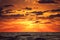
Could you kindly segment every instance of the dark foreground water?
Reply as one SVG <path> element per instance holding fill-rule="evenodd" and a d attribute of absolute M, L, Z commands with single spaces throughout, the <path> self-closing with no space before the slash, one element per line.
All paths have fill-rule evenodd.
<path fill-rule="evenodd" d="M 60 32 L 53 32 L 55 33 L 51 32 L 39 32 L 41 33 L 37 32 L 11 32 L 13 33 L 9 32 L 8 33 L 6 32 L 2 33 L 1 31 L 0 36 L 0 40 L 60 40 Z"/>

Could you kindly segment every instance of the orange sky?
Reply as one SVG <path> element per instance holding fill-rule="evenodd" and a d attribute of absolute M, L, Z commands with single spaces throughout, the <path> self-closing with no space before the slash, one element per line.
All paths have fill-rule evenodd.
<path fill-rule="evenodd" d="M 54 15 L 60 14 L 60 12 L 53 12 L 49 11 L 42 14 L 44 15 L 40 15 L 38 16 L 36 15 L 31 13 L 31 12 L 36 11 L 40 11 L 53 10 L 60 8 L 60 2 L 57 0 L 53 0 L 59 3 L 56 4 L 52 3 L 47 4 L 49 3 L 44 4 L 43 2 L 43 4 L 41 3 L 42 4 L 37 3 L 37 0 L 29 0 L 31 1 L 25 0 L 8 0 L 10 1 L 6 0 L 1 0 L 0 2 L 0 6 L 1 6 L 9 4 L 13 4 L 14 6 L 15 7 L 11 7 L 10 9 L 14 9 L 12 10 L 16 13 L 9 14 L 5 14 L 9 16 L 13 14 L 13 15 L 16 14 L 24 14 L 26 16 L 22 17 L 24 19 L 20 19 L 20 17 L 17 18 L 19 19 L 15 19 L 13 16 L 11 19 L 11 17 L 7 19 L 8 18 L 1 18 L 0 16 L 0 25 L 1 29 L 0 27 L 0 32 L 60 32 L 60 18 L 59 20 L 60 17 L 56 17 L 52 19 L 48 18 L 49 16 Z M 23 9 L 27 7 L 32 8 L 32 10 L 29 10 Z M 27 17 L 25 14 L 28 12 L 29 15 Z M 6 8 L 3 10 L 8 9 L 10 8 L 8 8 Z M 21 10 L 22 11 L 17 11 L 17 10 Z M 39 21 L 37 24 L 36 21 Z M 42 17 L 42 18 L 38 18 L 38 17 Z M 32 15 L 33 15 L 33 16 L 32 17 Z M 43 18 L 43 17 L 44 17 L 45 18 Z"/>

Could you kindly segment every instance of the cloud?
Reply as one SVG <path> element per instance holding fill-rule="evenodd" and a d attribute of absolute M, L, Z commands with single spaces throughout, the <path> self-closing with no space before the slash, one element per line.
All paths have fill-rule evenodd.
<path fill-rule="evenodd" d="M 32 10 L 32 8 L 27 7 L 23 9 L 29 10 Z"/>
<path fill-rule="evenodd" d="M 39 23 L 41 21 L 35 21 L 35 23 Z"/>
<path fill-rule="evenodd" d="M 16 12 L 12 11 L 12 9 L 6 9 L 6 10 L 4 10 L 5 8 L 4 7 L 8 7 L 12 5 L 5 5 L 4 7 L 0 7 L 0 18 L 4 19 L 4 18 L 19 18 L 19 17 L 23 17 L 24 15 L 21 15 L 21 14 L 13 14 Z M 4 11 L 3 10 L 4 10 Z"/>
<path fill-rule="evenodd" d="M 17 14 L 15 15 L 2 15 L 1 18 L 9 18 L 7 19 L 12 18 L 14 19 L 19 18 L 17 19 L 21 18 L 24 19 L 21 17 L 24 17 L 24 15 Z"/>
<path fill-rule="evenodd" d="M 0 9 L 1 12 L 3 10 L 1 6 Z"/>
<path fill-rule="evenodd" d="M 50 15 L 49 18 L 51 18 L 60 17 L 60 14 L 56 14 L 58 15 Z"/>
<path fill-rule="evenodd" d="M 1 6 L 0 9 L 0 16 L 2 16 L 3 10 L 2 12 L 3 8 Z"/>
<path fill-rule="evenodd" d="M 51 0 L 39 0 L 38 3 L 57 3 L 55 1 Z"/>
<path fill-rule="evenodd" d="M 53 12 L 60 12 L 60 8 L 58 9 L 50 10 Z"/>
<path fill-rule="evenodd" d="M 2 7 L 13 7 L 15 5 L 5 5 Z"/>
<path fill-rule="evenodd" d="M 13 12 L 10 8 L 9 10 L 5 10 L 6 13 L 16 13 L 14 12 Z"/>
<path fill-rule="evenodd" d="M 30 12 L 37 15 L 43 15 L 43 12 L 39 11 L 38 12 L 36 11 L 32 11 L 34 12 Z"/>
<path fill-rule="evenodd" d="M 60 8 L 58 8 L 56 9 L 48 10 L 44 11 L 44 13 L 47 12 L 60 12 Z"/>
<path fill-rule="evenodd" d="M 5 5 L 1 7 L 0 8 L 0 16 L 2 16 L 4 12 L 9 13 L 10 12 L 12 11 L 7 9 L 9 7 L 13 7 L 13 5 Z M 5 7 L 6 7 L 7 10 L 4 11 Z"/>

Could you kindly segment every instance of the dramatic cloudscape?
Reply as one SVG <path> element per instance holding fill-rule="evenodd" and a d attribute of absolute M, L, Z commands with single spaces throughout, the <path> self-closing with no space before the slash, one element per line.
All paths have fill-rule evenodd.
<path fill-rule="evenodd" d="M 0 32 L 60 32 L 60 0 L 0 0 Z"/>

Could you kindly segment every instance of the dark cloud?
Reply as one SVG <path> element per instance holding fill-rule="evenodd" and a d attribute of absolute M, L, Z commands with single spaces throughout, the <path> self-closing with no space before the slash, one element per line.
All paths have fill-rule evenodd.
<path fill-rule="evenodd" d="M 43 11 L 43 13 L 48 12 L 60 12 L 60 8 L 56 8 L 58 9 L 55 9 Z"/>
<path fill-rule="evenodd" d="M 39 23 L 41 21 L 35 21 L 35 23 Z"/>
<path fill-rule="evenodd" d="M 35 14 L 38 15 L 43 15 L 43 12 L 39 11 L 38 12 L 36 11 L 32 11 L 34 12 L 30 12 Z"/>
<path fill-rule="evenodd" d="M 60 14 L 56 14 L 58 15 L 50 15 L 49 18 L 51 18 L 60 17 Z"/>
<path fill-rule="evenodd" d="M 57 3 L 53 0 L 39 0 L 38 3 Z"/>
<path fill-rule="evenodd" d="M 11 13 L 11 10 L 7 10 L 3 11 L 5 8 L 6 6 L 6 8 L 14 5 L 5 5 L 1 7 L 0 8 L 0 16 L 4 15 L 3 14 L 3 12 L 9 13 L 10 11 Z"/>
<path fill-rule="evenodd" d="M 41 23 L 41 21 L 35 21 L 34 23 L 46 24 L 51 24 L 53 22 L 47 22 Z M 43 20 L 44 20 L 44 19 L 43 18 Z"/>
<path fill-rule="evenodd" d="M 0 7 L 0 11 L 4 10 L 2 9 L 4 8 Z"/>
<path fill-rule="evenodd" d="M 0 17 L 4 17 L 3 13 L 4 14 L 5 14 L 16 13 L 12 11 L 14 9 L 9 7 L 14 7 L 14 5 L 4 5 L 0 7 Z M 4 10 L 5 9 L 7 10 Z"/>
<path fill-rule="evenodd" d="M 26 16 L 30 14 L 25 14 Z"/>
<path fill-rule="evenodd" d="M 5 5 L 2 7 L 13 7 L 15 5 Z"/>
<path fill-rule="evenodd" d="M 3 10 L 2 12 L 3 8 L 1 6 L 0 9 L 0 16 L 2 16 Z"/>
<path fill-rule="evenodd" d="M 19 17 L 23 17 L 24 15 L 21 15 L 21 14 L 14 14 L 14 15 L 11 14 L 10 16 L 10 13 L 16 13 L 9 9 L 5 10 L 5 11 L 1 11 L 5 9 L 3 7 L 0 7 L 0 18 L 19 18 Z M 3 14 L 5 14 L 4 16 Z M 6 15 L 7 13 L 8 15 Z M 4 12 L 6 12 L 4 13 Z"/>
<path fill-rule="evenodd" d="M 7 9 L 7 8 L 13 7 L 13 5 L 4 5 L 3 7 L 0 7 L 0 18 L 3 18 L 4 19 L 4 18 L 20 18 L 20 17 L 24 17 L 24 15 L 21 15 L 21 14 L 14 14 L 15 12 L 13 11 L 13 9 Z M 10 13 L 13 13 L 14 15 L 10 14 Z M 6 6 L 6 10 L 4 10 Z M 4 11 L 3 11 L 4 10 Z M 5 14 L 5 15 L 4 15 Z M 7 15 L 6 15 L 7 14 Z"/>
<path fill-rule="evenodd" d="M 16 18 L 20 18 L 25 16 L 23 15 L 17 14 L 15 15 L 2 15 L 1 18 L 14 18 L 12 19 Z"/>
<path fill-rule="evenodd" d="M 45 24 L 51 24 L 53 22 L 44 22 L 46 23 L 42 23 Z"/>
<path fill-rule="evenodd" d="M 23 17 L 24 16 L 23 14 L 16 14 L 16 15 L 14 15 L 14 16 L 16 16 L 16 17 Z M 13 15 L 12 15 L 13 16 Z"/>
<path fill-rule="evenodd" d="M 32 10 L 32 8 L 27 7 L 23 9 L 29 10 Z"/>
<path fill-rule="evenodd" d="M 51 10 L 53 12 L 60 12 L 60 7 L 59 9 Z"/>
<path fill-rule="evenodd" d="M 22 10 L 18 10 L 16 11 L 20 11 Z"/>
<path fill-rule="evenodd" d="M 16 13 L 11 10 L 5 10 L 6 13 Z"/>

